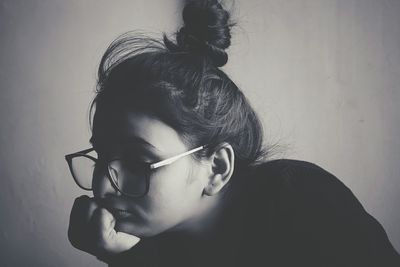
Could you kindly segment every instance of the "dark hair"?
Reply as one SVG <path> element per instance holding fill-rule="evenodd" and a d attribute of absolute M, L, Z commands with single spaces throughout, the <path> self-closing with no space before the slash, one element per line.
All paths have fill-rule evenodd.
<path fill-rule="evenodd" d="M 260 121 L 244 95 L 235 84 L 219 67 L 224 66 L 228 59 L 225 49 L 229 48 L 231 37 L 230 32 L 232 25 L 229 14 L 217 0 L 206 0 L 202 1 L 187 1 L 183 11 L 184 26 L 176 33 L 176 42 L 164 35 L 163 41 L 148 37 L 136 32 L 129 32 L 117 38 L 108 48 L 102 58 L 99 68 L 97 94 L 91 105 L 91 116 L 95 105 L 96 110 L 93 119 L 93 139 L 102 138 L 96 129 L 103 123 L 110 123 L 111 115 L 127 109 L 147 112 L 155 116 L 174 129 L 182 136 L 182 140 L 191 148 L 207 144 L 208 148 L 193 155 L 198 159 L 211 155 L 220 143 L 227 142 L 232 146 L 235 154 L 235 172 L 263 162 L 267 154 L 263 144 L 263 130 Z"/>

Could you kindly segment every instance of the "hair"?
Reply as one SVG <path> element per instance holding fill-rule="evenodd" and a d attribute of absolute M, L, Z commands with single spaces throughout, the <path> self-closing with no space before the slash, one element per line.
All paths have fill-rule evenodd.
<path fill-rule="evenodd" d="M 155 116 L 178 132 L 187 146 L 191 148 L 207 144 L 205 149 L 192 155 L 197 159 L 210 155 L 224 142 L 231 144 L 235 154 L 235 173 L 264 162 L 268 153 L 263 144 L 263 129 L 259 119 L 242 92 L 221 68 L 228 62 L 228 55 L 225 50 L 231 45 L 231 27 L 234 26 L 228 13 L 217 0 L 203 0 L 201 1 L 187 1 L 183 11 L 184 24 L 175 34 L 175 42 L 164 34 L 162 41 L 136 32 L 129 32 L 122 35 L 112 42 L 102 57 L 98 71 L 98 80 L 96 94 L 90 108 L 90 120 L 94 140 L 101 138 L 101 132 L 96 129 L 105 123 L 109 124 L 113 114 L 117 115 L 122 110 L 143 111 Z"/>

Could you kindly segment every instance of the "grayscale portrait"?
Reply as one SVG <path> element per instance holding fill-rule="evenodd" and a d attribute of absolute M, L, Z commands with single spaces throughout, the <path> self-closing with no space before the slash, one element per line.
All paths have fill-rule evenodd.
<path fill-rule="evenodd" d="M 346 0 L 157 0 L 96 1 L 2 0 L 0 7 L 0 28 L 2 42 L 0 56 L 1 171 L 2 183 L 1 201 L 0 266 L 175 266 L 263 266 L 286 267 L 400 266 L 400 176 L 400 26 L 400 1 Z"/>

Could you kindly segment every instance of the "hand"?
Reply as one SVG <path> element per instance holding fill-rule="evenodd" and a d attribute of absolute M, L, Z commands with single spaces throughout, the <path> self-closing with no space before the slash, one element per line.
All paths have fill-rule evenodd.
<path fill-rule="evenodd" d="M 140 240 L 140 238 L 123 232 L 118 232 L 114 229 L 116 221 L 112 214 L 104 208 L 99 207 L 93 198 L 84 195 L 75 199 L 71 212 L 68 233 L 69 240 L 74 247 L 89 253 L 101 259 L 102 258 L 128 250 L 137 244 Z"/>

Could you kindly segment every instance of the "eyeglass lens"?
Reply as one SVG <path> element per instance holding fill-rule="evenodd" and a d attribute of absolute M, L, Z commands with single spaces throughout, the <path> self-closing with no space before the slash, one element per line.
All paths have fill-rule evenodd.
<path fill-rule="evenodd" d="M 72 159 L 72 163 L 71 165 L 74 177 L 80 186 L 88 190 L 92 189 L 92 183 L 94 170 L 96 162 L 88 157 L 80 156 L 81 157 L 76 157 Z"/>
<path fill-rule="evenodd" d="M 146 177 L 147 173 L 147 170 L 145 165 L 132 161 L 121 159 L 110 161 L 108 167 L 109 173 L 111 177 L 119 189 L 125 193 L 131 195 L 141 195 L 145 193 L 147 185 Z"/>

